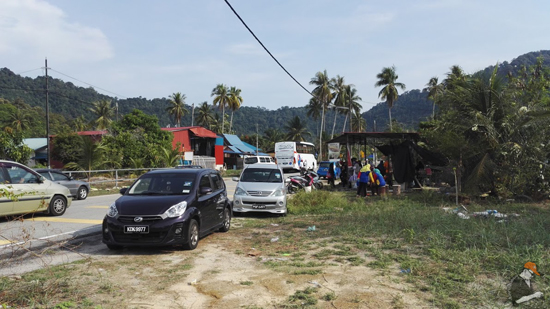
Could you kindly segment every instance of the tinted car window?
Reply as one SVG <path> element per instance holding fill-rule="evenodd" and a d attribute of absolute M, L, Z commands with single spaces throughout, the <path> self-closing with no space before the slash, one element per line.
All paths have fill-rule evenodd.
<path fill-rule="evenodd" d="M 38 177 L 34 174 L 32 173 L 28 170 L 18 165 L 16 165 L 8 164 L 7 166 L 6 164 L 6 169 L 11 180 L 10 183 L 14 184 L 29 183 L 38 183 Z"/>
<path fill-rule="evenodd" d="M 250 168 L 246 168 L 241 176 L 241 181 L 246 182 L 282 182 L 283 178 L 279 170 L 277 169 L 270 169 Z"/>
<path fill-rule="evenodd" d="M 211 188 L 210 177 L 207 175 L 203 176 L 202 175 L 200 182 L 200 188 Z"/>
<path fill-rule="evenodd" d="M 65 175 L 61 173 L 51 172 L 52 176 L 55 181 L 67 181 L 69 180 L 68 176 Z"/>
<path fill-rule="evenodd" d="M 49 172 L 40 172 L 38 173 L 47 179 L 50 180 L 52 180 L 51 176 L 50 176 Z"/>
<path fill-rule="evenodd" d="M 219 174 L 211 174 L 212 180 L 215 187 L 214 190 L 222 189 L 224 188 L 224 184 L 223 180 Z"/>
<path fill-rule="evenodd" d="M 244 163 L 247 164 L 253 164 L 258 162 L 258 158 L 256 157 L 248 157 L 244 159 Z"/>
<path fill-rule="evenodd" d="M 319 167 L 328 168 L 330 164 L 329 162 L 321 162 L 319 166 Z"/>
<path fill-rule="evenodd" d="M 168 174 L 158 174 L 144 175 L 137 180 L 128 191 L 128 194 L 132 195 L 147 194 L 163 194 L 167 195 L 172 194 L 189 194 L 194 182 L 194 175 Z"/>

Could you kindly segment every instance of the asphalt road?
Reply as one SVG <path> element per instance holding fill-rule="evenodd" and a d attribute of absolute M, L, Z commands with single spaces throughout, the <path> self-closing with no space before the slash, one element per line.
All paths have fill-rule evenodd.
<path fill-rule="evenodd" d="M 100 234 L 102 221 L 109 207 L 121 194 L 116 194 L 89 197 L 85 200 L 74 200 L 64 215 L 56 217 L 43 214 L 36 214 L 24 216 L 18 220 L 9 220 L 5 218 L 0 218 L 0 259 L 2 258 L 14 256 L 16 252 L 23 254 L 33 250 L 38 250 L 52 245 L 52 244 L 79 239 Z M 229 199 L 233 201 L 233 196 L 237 183 L 228 177 L 224 179 L 226 185 Z M 298 174 L 299 173 L 287 173 L 285 177 Z"/>

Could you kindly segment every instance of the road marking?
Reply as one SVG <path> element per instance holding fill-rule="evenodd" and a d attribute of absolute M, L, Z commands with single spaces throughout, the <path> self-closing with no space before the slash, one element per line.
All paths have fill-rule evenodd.
<path fill-rule="evenodd" d="M 87 207 L 83 207 L 86 208 L 101 209 L 107 209 L 110 207 L 108 206 L 85 206 Z"/>
<path fill-rule="evenodd" d="M 0 240 L 0 246 L 9 244 L 13 243 L 13 241 L 7 240 Z"/>
<path fill-rule="evenodd" d="M 102 224 L 102 220 L 79 219 L 61 218 L 41 217 L 30 219 L 33 221 L 41 221 L 54 222 L 73 223 L 94 224 Z"/>

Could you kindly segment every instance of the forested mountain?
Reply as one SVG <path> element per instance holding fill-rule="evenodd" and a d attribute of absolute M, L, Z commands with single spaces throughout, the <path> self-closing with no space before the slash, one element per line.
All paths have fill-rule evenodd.
<path fill-rule="evenodd" d="M 160 126 L 174 125 L 174 120 L 170 118 L 165 109 L 169 106 L 168 98 L 145 99 L 141 97 L 136 98 L 120 99 L 101 94 L 91 87 L 87 88 L 75 86 L 73 83 L 50 77 L 48 81 L 48 96 L 50 109 L 53 119 L 70 121 L 82 115 L 86 121 L 92 121 L 94 116 L 91 110 L 92 103 L 101 100 L 109 100 L 118 105 L 118 118 L 134 109 L 139 109 L 149 115 L 155 115 L 159 120 Z M 233 131 L 238 135 L 250 135 L 258 132 L 261 136 L 266 128 L 273 128 L 283 130 L 285 125 L 295 116 L 299 117 L 312 135 L 309 139 L 313 141 L 318 134 L 320 122 L 307 116 L 306 101 L 303 107 L 282 107 L 275 110 L 269 110 L 265 108 L 247 106 L 245 97 L 242 107 L 235 112 L 233 118 Z M 0 72 L 0 124 L 5 125 L 9 120 L 8 112 L 27 105 L 35 111 L 41 117 L 45 116 L 46 88 L 46 81 L 44 75 L 35 78 L 23 77 L 14 73 L 7 68 L 2 68 Z M 415 130 L 420 122 L 430 117 L 432 112 L 432 102 L 427 99 L 427 91 L 414 89 L 401 94 L 392 109 L 392 117 L 404 129 Z M 499 75 L 505 75 L 509 73 L 517 73 L 521 66 L 527 66 L 535 64 L 538 57 L 543 57 L 545 66 L 550 66 L 550 51 L 540 51 L 526 54 L 511 61 L 499 64 Z M 367 131 L 382 131 L 386 130 L 388 119 L 388 107 L 384 101 L 363 114 L 367 124 Z M 334 110 L 327 111 L 325 132 L 332 133 L 334 121 Z M 343 132 L 344 115 L 337 115 L 334 133 Z M 191 125 L 191 116 L 188 112 L 181 120 L 182 127 Z M 35 137 L 45 136 L 45 130 L 32 131 Z M 486 67 L 485 71 L 491 72 L 495 65 Z M 1 108 L 3 102 L 14 106 Z M 186 108 L 191 112 L 191 106 L 186 103 Z M 216 112 L 221 115 L 220 111 L 215 107 Z M 34 120 L 44 123 L 43 119 Z M 51 134 L 55 134 L 56 125 Z M 231 114 L 226 108 L 226 115 Z"/>

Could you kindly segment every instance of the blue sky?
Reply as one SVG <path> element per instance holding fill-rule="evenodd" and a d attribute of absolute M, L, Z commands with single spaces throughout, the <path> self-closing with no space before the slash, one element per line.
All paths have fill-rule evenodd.
<path fill-rule="evenodd" d="M 156 1 L 134 0 L 0 0 L 0 67 L 6 67 L 17 74 L 33 77 L 44 74 L 44 59 L 48 58 L 49 75 L 83 87 L 93 86 L 98 92 L 121 98 L 143 97 L 149 99 L 167 97 L 176 91 L 186 94 L 186 104 L 207 102 L 212 103 L 211 90 L 220 83 L 241 88 L 244 106 L 262 107 L 273 110 L 283 106 L 298 107 L 308 104 L 309 95 L 282 70 L 252 37 L 223 0 L 162 0 Z M 346 83 L 354 84 L 362 101 L 364 112 L 379 102 L 379 88 L 375 88 L 376 75 L 384 67 L 395 65 L 400 82 L 406 84 L 408 90 L 422 89 L 432 76 L 443 79 L 452 65 L 459 65 L 469 74 L 498 62 L 509 61 L 525 53 L 548 49 L 550 1 L 518 0 L 420 0 L 376 1 L 340 0 L 228 0 L 233 7 L 269 50 L 308 91 L 314 89 L 309 83 L 318 71 L 327 70 L 329 77 L 344 76 Z"/>

